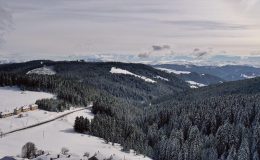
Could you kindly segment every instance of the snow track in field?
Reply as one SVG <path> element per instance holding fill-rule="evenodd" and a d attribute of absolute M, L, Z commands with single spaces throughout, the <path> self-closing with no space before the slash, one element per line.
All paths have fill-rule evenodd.
<path fill-rule="evenodd" d="M 90 156 L 92 156 L 96 153 L 100 153 L 106 157 L 110 157 L 112 155 L 116 155 L 119 159 L 132 160 L 148 160 L 150 159 L 141 155 L 137 156 L 132 151 L 129 153 L 122 152 L 121 149 L 122 149 L 120 145 L 116 144 L 114 146 L 110 144 L 106 144 L 103 139 L 85 134 L 74 133 L 73 126 L 76 117 L 79 116 L 87 117 L 89 113 L 85 110 L 77 112 L 73 113 L 62 118 L 36 127 L 13 133 L 4 137 L 0 138 L 0 158 L 7 156 L 15 156 L 21 154 L 21 149 L 24 144 L 28 142 L 33 142 L 37 148 L 45 151 L 49 151 L 53 153 L 60 153 L 62 147 L 68 148 L 70 152 L 77 157 L 82 157 L 85 152 L 89 152 Z"/>

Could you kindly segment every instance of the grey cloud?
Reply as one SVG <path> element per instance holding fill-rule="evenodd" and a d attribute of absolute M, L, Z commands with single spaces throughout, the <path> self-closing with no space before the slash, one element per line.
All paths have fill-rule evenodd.
<path fill-rule="evenodd" d="M 4 8 L 2 3 L 0 1 L 0 46 L 1 44 L 4 40 L 4 35 L 11 27 L 12 21 L 12 17 L 11 13 Z"/>
<path fill-rule="evenodd" d="M 193 52 L 197 52 L 201 50 L 199 48 L 195 48 Z"/>
<path fill-rule="evenodd" d="M 205 21 L 197 20 L 199 21 L 193 20 L 179 20 L 175 21 L 164 21 L 164 23 L 167 23 L 176 26 L 189 28 L 194 29 L 200 29 L 217 30 L 245 30 L 250 29 L 255 27 L 257 26 L 251 25 L 233 24 L 226 23 L 222 22 L 212 21 Z"/>
<path fill-rule="evenodd" d="M 196 58 L 203 58 L 208 55 L 210 54 L 211 51 L 212 53 L 212 48 L 208 48 L 210 49 L 207 51 L 202 50 L 198 48 L 195 48 L 193 51 L 193 56 Z"/>
<path fill-rule="evenodd" d="M 151 54 L 162 51 L 170 51 L 172 55 L 174 52 L 169 50 L 172 48 L 168 45 L 154 45 L 153 44 L 152 49 L 153 50 L 141 53 L 138 54 L 138 57 L 141 58 L 146 58 L 150 57 Z"/>
<path fill-rule="evenodd" d="M 144 53 L 139 53 L 138 56 L 140 58 L 148 58 L 151 54 L 151 52 L 142 52 Z"/>
<path fill-rule="evenodd" d="M 154 45 L 153 46 L 152 45 L 153 51 L 157 51 L 166 50 L 170 49 L 170 46 L 168 45 L 161 45 L 163 46 L 158 45 Z"/>
<path fill-rule="evenodd" d="M 209 54 L 207 51 L 202 51 L 204 52 L 199 52 L 196 54 L 197 58 L 201 58 Z"/>

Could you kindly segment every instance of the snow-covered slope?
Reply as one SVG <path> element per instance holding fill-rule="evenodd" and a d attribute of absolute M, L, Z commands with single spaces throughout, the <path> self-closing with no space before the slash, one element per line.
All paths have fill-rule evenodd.
<path fill-rule="evenodd" d="M 41 122 L 55 118 L 63 114 L 68 113 L 76 110 L 81 108 L 72 108 L 69 110 L 65 110 L 67 111 L 56 113 L 58 112 L 50 112 L 42 110 L 39 109 L 34 111 L 21 113 L 24 116 L 20 117 L 16 115 L 9 117 L 1 119 L 0 120 L 0 131 L 4 133 L 17 129 L 23 128 L 27 126 L 33 125 L 38 123 Z M 93 118 L 94 117 L 89 115 L 91 115 L 91 111 L 89 110 L 87 110 L 86 115 L 87 115 L 91 118 Z"/>
<path fill-rule="evenodd" d="M 121 148 L 117 143 L 114 147 L 110 144 L 106 144 L 102 139 L 92 136 L 85 134 L 79 134 L 74 132 L 73 127 L 74 121 L 76 116 L 83 116 L 85 117 L 90 114 L 85 111 L 87 110 L 82 110 L 84 111 L 77 112 L 67 116 L 59 120 L 55 121 L 33 128 L 15 133 L 6 136 L 0 139 L 0 158 L 8 155 L 11 156 L 15 156 L 21 153 L 21 149 L 24 144 L 28 142 L 32 142 L 36 144 L 37 148 L 46 151 L 51 151 L 56 153 L 60 153 L 62 147 L 68 148 L 70 152 L 79 156 L 83 156 L 84 152 L 89 152 L 91 157 L 98 151 L 107 157 L 114 154 L 122 159 L 129 160 L 147 160 L 150 158 L 145 158 L 142 156 L 137 156 L 132 153 L 126 153 L 121 151 Z"/>
<path fill-rule="evenodd" d="M 52 67 L 48 67 L 44 66 L 45 67 L 37 68 L 27 72 L 27 74 L 33 74 L 48 75 L 55 75 L 56 73 L 53 69 Z"/>
<path fill-rule="evenodd" d="M 48 160 L 52 159 L 59 160 L 88 160 L 90 158 L 94 158 L 94 157 L 98 159 L 99 160 L 105 160 L 103 159 L 110 160 L 123 160 L 123 158 L 121 158 L 115 155 L 107 156 L 104 155 L 100 152 L 98 152 L 96 153 L 92 157 L 88 156 L 87 158 L 88 153 L 87 152 L 85 156 L 80 156 L 72 154 L 69 153 L 64 155 L 65 154 L 57 153 L 45 153 L 44 155 L 38 156 L 39 157 L 32 159 L 35 160 Z"/>
<path fill-rule="evenodd" d="M 157 67 L 156 69 L 167 72 L 168 73 L 181 74 L 189 74 L 192 72 L 186 71 L 179 71 L 171 69 L 163 68 Z"/>
<path fill-rule="evenodd" d="M 13 111 L 13 109 L 26 105 L 33 104 L 37 101 L 36 100 L 47 98 L 52 98 L 56 97 L 52 94 L 43 92 L 26 91 L 22 91 L 17 87 L 0 87 L 0 113 L 1 111 L 4 112 Z"/>
<path fill-rule="evenodd" d="M 157 82 L 153 80 L 144 76 L 141 76 L 133 73 L 126 70 L 120 69 L 121 68 L 112 67 L 110 71 L 110 73 L 115 74 L 122 74 L 134 76 L 143 80 L 150 83 L 155 83 Z"/>

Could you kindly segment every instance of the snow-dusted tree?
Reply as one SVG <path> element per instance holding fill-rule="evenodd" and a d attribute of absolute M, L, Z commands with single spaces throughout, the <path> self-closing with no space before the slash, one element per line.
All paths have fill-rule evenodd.
<path fill-rule="evenodd" d="M 89 152 L 85 152 L 83 156 L 85 157 L 89 157 L 90 156 Z"/>
<path fill-rule="evenodd" d="M 253 160 L 259 160 L 259 155 L 257 151 L 255 151 L 253 155 Z"/>
<path fill-rule="evenodd" d="M 236 150 L 233 146 L 229 151 L 229 153 L 227 157 L 227 160 L 236 160 L 237 159 L 237 155 Z"/>
<path fill-rule="evenodd" d="M 37 149 L 34 143 L 30 142 L 26 143 L 22 148 L 22 152 L 21 156 L 22 158 L 26 158 L 30 159 L 35 157 Z"/>
<path fill-rule="evenodd" d="M 218 155 L 216 149 L 212 148 L 207 148 L 202 151 L 201 159 L 204 160 L 218 160 Z"/>
<path fill-rule="evenodd" d="M 247 138 L 244 138 L 243 137 L 242 142 L 238 151 L 238 160 L 246 160 L 250 159 L 250 153 L 249 146 Z"/>
<path fill-rule="evenodd" d="M 66 155 L 68 154 L 69 150 L 68 148 L 64 147 L 62 147 L 61 152 L 61 154 Z"/>

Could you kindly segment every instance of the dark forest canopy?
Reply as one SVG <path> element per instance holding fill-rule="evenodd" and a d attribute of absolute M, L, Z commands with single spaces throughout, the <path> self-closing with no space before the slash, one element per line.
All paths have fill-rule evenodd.
<path fill-rule="evenodd" d="M 54 93 L 58 96 L 58 101 L 49 100 L 37 101 L 46 109 L 55 111 L 55 108 L 62 109 L 66 109 L 67 104 L 87 105 L 90 101 L 94 102 L 92 111 L 95 115 L 94 119 L 90 122 L 86 119 L 78 118 L 75 122 L 75 130 L 79 132 L 85 132 L 103 138 L 107 142 L 119 143 L 123 146 L 123 150 L 135 149 L 136 153 L 141 153 L 151 157 L 157 160 L 206 160 L 210 159 L 247 160 L 247 159 L 258 160 L 260 152 L 260 78 L 246 80 L 233 82 L 227 82 L 197 89 L 190 89 L 185 82 L 177 78 L 174 74 L 170 74 L 163 72 L 142 64 L 107 63 L 66 62 L 40 61 L 34 61 L 25 63 L 0 65 L 0 85 L 17 85 L 24 89 L 35 90 L 41 90 Z M 112 74 L 109 72 L 112 67 L 117 67 L 156 80 L 158 83 L 148 83 L 136 77 L 127 75 Z M 44 66 L 52 66 L 57 73 L 56 75 L 49 75 L 25 74 L 30 70 Z M 160 76 L 169 79 L 169 81 L 154 79 L 154 76 Z"/>

